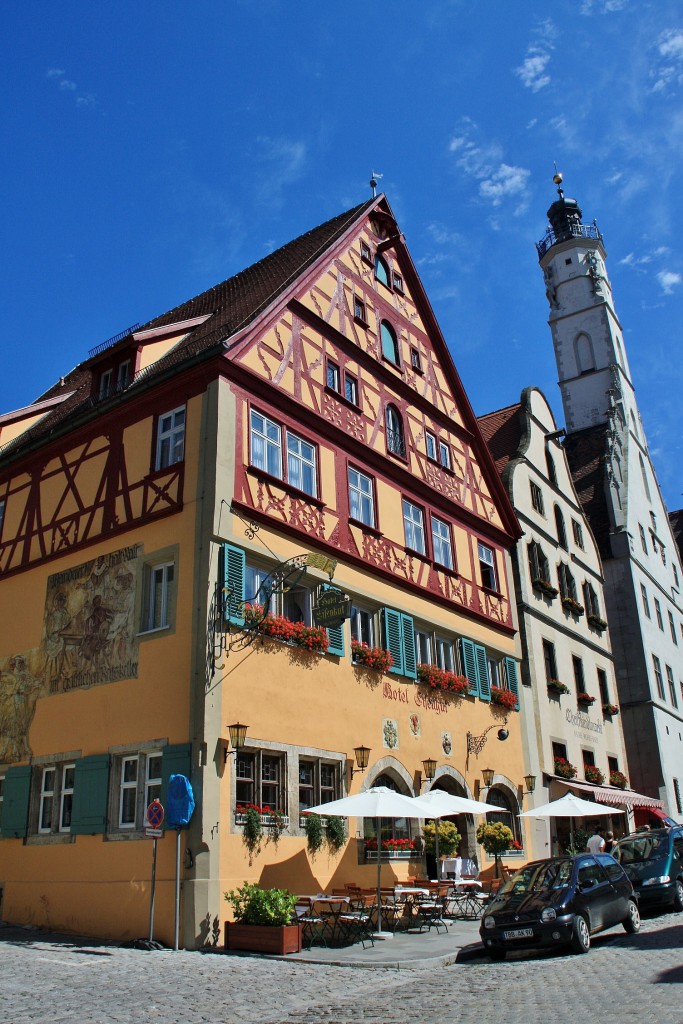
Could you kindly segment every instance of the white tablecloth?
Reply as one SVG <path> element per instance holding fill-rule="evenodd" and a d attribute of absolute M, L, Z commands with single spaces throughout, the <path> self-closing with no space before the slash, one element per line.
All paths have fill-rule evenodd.
<path fill-rule="evenodd" d="M 468 858 L 454 857 L 456 858 L 443 858 L 441 865 L 441 870 L 444 877 L 450 874 L 454 874 L 457 879 L 463 875 L 469 875 L 477 877 L 479 873 L 475 862 Z"/>

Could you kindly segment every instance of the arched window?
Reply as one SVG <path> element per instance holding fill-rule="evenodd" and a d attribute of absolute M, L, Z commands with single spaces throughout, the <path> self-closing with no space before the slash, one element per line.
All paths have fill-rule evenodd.
<path fill-rule="evenodd" d="M 387 320 L 382 320 L 380 326 L 382 353 L 383 357 L 397 366 L 399 363 L 399 352 L 397 336 L 391 324 Z"/>
<path fill-rule="evenodd" d="M 388 405 L 386 411 L 386 431 L 387 447 L 388 451 L 403 458 L 406 456 L 406 452 L 402 419 L 396 407 L 392 405 Z"/>
<path fill-rule="evenodd" d="M 568 546 L 564 518 L 560 508 L 556 505 L 554 509 L 557 535 L 559 545 L 565 550 L 568 550 Z"/>
<path fill-rule="evenodd" d="M 381 823 L 381 839 L 382 843 L 392 839 L 411 839 L 411 819 L 392 819 L 382 818 Z M 373 787 L 385 787 L 395 792 L 401 793 L 405 796 L 412 796 L 413 794 L 401 787 L 390 774 L 381 774 L 374 780 Z M 364 839 L 376 839 L 376 819 L 367 817 L 364 821 Z"/>
<path fill-rule="evenodd" d="M 592 344 L 590 338 L 584 333 L 577 335 L 574 343 L 577 366 L 579 374 L 583 374 L 591 371 L 595 369 L 595 361 Z"/>
<path fill-rule="evenodd" d="M 557 486 L 557 478 L 554 460 L 552 456 L 546 448 L 545 456 L 548 474 L 548 478 L 553 485 Z"/>
<path fill-rule="evenodd" d="M 390 284 L 390 275 L 388 265 L 381 255 L 377 254 L 375 258 L 375 278 L 388 287 Z"/>
<path fill-rule="evenodd" d="M 514 840 L 519 841 L 518 832 L 519 828 L 516 816 L 519 812 L 506 790 L 498 786 L 489 787 L 485 803 L 491 804 L 494 809 L 486 814 L 487 824 L 499 822 L 509 827 L 512 831 Z"/>

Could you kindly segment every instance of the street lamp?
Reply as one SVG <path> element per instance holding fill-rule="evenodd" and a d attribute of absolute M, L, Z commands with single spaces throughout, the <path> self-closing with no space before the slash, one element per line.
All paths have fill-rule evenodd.
<path fill-rule="evenodd" d="M 524 778 L 526 789 L 527 794 L 531 794 L 534 792 L 536 783 L 536 776 L 532 774 L 528 774 Z"/>
<path fill-rule="evenodd" d="M 422 763 L 425 776 L 428 781 L 432 781 L 434 779 L 436 768 L 436 760 L 429 758 L 428 759 L 424 759 Z"/>
<path fill-rule="evenodd" d="M 489 788 L 492 784 L 495 772 L 491 768 L 482 769 L 482 775 L 484 783 L 484 788 Z"/>
<path fill-rule="evenodd" d="M 367 768 L 369 760 L 370 749 L 362 745 L 354 748 L 354 754 L 357 766 L 354 770 L 353 766 L 350 772 L 351 778 L 358 773 L 363 773 Z"/>
<path fill-rule="evenodd" d="M 224 760 L 227 762 L 229 754 L 237 754 L 240 748 L 244 746 L 247 732 L 249 726 L 239 723 L 228 725 L 231 749 L 230 751 L 226 745 L 224 752 Z"/>

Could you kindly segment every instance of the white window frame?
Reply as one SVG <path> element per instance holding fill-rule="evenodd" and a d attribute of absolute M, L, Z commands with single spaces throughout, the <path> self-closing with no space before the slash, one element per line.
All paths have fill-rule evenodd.
<path fill-rule="evenodd" d="M 168 629 L 171 623 L 169 613 L 174 596 L 175 581 L 175 560 L 170 560 L 145 566 L 147 577 L 145 618 L 142 631 L 148 633 Z M 157 598 L 157 592 L 158 580 L 160 584 L 160 598 Z"/>
<path fill-rule="evenodd" d="M 377 633 L 376 612 L 370 608 L 354 602 L 351 607 L 350 622 L 351 638 L 361 643 L 365 643 L 370 647 L 375 647 L 377 642 Z"/>
<path fill-rule="evenodd" d="M 55 796 L 57 784 L 57 765 L 49 765 L 42 768 L 41 783 L 38 812 L 38 834 L 42 835 L 51 834 L 53 830 L 54 808 Z M 44 810 L 48 810 L 48 821 L 47 825 L 44 824 Z M 50 784 L 47 783 L 49 778 Z"/>
<path fill-rule="evenodd" d="M 426 544 L 423 509 L 406 498 L 402 498 L 402 505 L 406 548 L 426 556 Z"/>
<path fill-rule="evenodd" d="M 161 750 L 151 751 L 145 756 L 145 790 L 144 813 L 154 799 L 160 799 L 161 794 L 162 774 L 162 766 L 163 754 Z M 152 765 L 158 760 L 158 773 L 152 774 Z"/>
<path fill-rule="evenodd" d="M 289 485 L 312 497 L 317 497 L 317 469 L 316 446 L 293 432 L 287 431 L 287 481 Z"/>
<path fill-rule="evenodd" d="M 107 397 L 111 394 L 112 389 L 113 373 L 113 369 L 107 369 L 101 373 L 100 379 L 99 398 L 103 399 Z"/>
<path fill-rule="evenodd" d="M 431 633 L 427 630 L 415 627 L 414 630 L 416 664 L 428 664 L 430 665 L 434 663 L 434 653 Z"/>
<path fill-rule="evenodd" d="M 425 441 L 427 457 L 433 461 L 437 461 L 437 442 L 436 435 L 427 430 L 425 433 Z"/>
<path fill-rule="evenodd" d="M 137 827 L 138 799 L 139 763 L 139 754 L 127 755 L 121 757 L 119 783 L 118 816 L 118 829 L 133 830 Z M 132 820 L 123 820 L 126 795 L 132 791 L 134 796 Z M 127 764 L 135 765 L 135 779 L 126 779 L 126 768 Z"/>
<path fill-rule="evenodd" d="M 442 637 L 436 636 L 436 663 L 438 667 L 445 671 L 455 672 L 456 668 L 456 653 L 454 645 L 452 641 Z"/>
<path fill-rule="evenodd" d="M 351 518 L 371 528 L 375 528 L 374 482 L 372 478 L 353 467 L 349 466 L 347 475 L 349 492 L 349 513 Z M 354 508 L 354 499 L 357 504 Z"/>
<path fill-rule="evenodd" d="M 443 567 L 450 570 L 454 569 L 453 553 L 451 531 L 450 525 L 432 514 L 431 520 L 432 530 L 432 536 L 433 558 L 434 562 Z"/>
<path fill-rule="evenodd" d="M 256 410 L 252 409 L 250 413 L 250 435 L 251 465 L 277 479 L 283 480 L 282 441 L 282 426 Z"/>
<path fill-rule="evenodd" d="M 338 365 L 331 360 L 328 360 L 326 368 L 326 385 L 329 389 L 339 393 L 340 391 L 340 369 Z"/>
<path fill-rule="evenodd" d="M 443 468 L 450 470 L 451 468 L 451 454 L 449 445 L 446 442 L 439 440 L 439 461 Z"/>
<path fill-rule="evenodd" d="M 184 457 L 184 447 L 186 423 L 186 407 L 183 405 L 159 416 L 158 421 L 155 469 L 163 469 L 182 461 Z"/>
<path fill-rule="evenodd" d="M 74 781 L 75 775 L 75 762 L 64 764 L 61 768 L 61 785 L 58 829 L 60 833 L 70 832 L 73 807 Z"/>
<path fill-rule="evenodd" d="M 494 549 L 478 540 L 478 555 L 481 578 L 483 587 L 494 592 L 498 592 L 498 580 L 496 568 L 496 559 Z M 492 581 L 491 585 L 485 581 L 487 574 Z"/>
<path fill-rule="evenodd" d="M 358 406 L 358 379 L 352 374 L 348 372 L 345 372 L 344 377 L 344 396 L 346 400 L 356 407 Z"/>

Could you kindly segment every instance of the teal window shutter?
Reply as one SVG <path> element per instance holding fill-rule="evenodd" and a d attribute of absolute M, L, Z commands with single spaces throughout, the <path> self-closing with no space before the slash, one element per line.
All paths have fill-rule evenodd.
<path fill-rule="evenodd" d="M 344 638 L 344 622 L 337 627 L 326 629 L 329 643 L 328 653 L 344 658 L 345 651 Z M 332 590 L 340 593 L 339 589 L 323 582 L 322 587 L 323 592 Z"/>
<path fill-rule="evenodd" d="M 509 690 L 514 693 L 517 699 L 516 710 L 519 710 L 519 688 L 517 666 L 515 659 L 506 657 L 505 660 L 507 680 Z"/>
<path fill-rule="evenodd" d="M 478 695 L 479 691 L 479 678 L 475 653 L 475 644 L 470 640 L 466 638 L 461 638 L 460 642 L 461 646 L 462 662 L 464 673 L 468 679 L 470 684 L 469 694 L 473 695 Z"/>
<path fill-rule="evenodd" d="M 490 701 L 491 697 L 491 688 L 488 670 L 488 662 L 486 650 L 483 646 L 475 644 L 475 657 L 477 666 L 479 690 L 480 699 L 484 701 Z"/>
<path fill-rule="evenodd" d="M 392 609 L 384 608 L 383 613 L 384 634 L 386 649 L 390 651 L 394 663 L 389 673 L 404 675 L 404 659 L 403 634 L 400 613 Z"/>
<path fill-rule="evenodd" d="M 110 755 L 95 755 L 79 759 L 75 764 L 72 816 L 70 830 L 71 834 L 100 834 L 107 832 L 107 813 L 109 793 Z"/>
<path fill-rule="evenodd" d="M 404 675 L 409 678 L 415 679 L 417 675 L 415 637 L 413 618 L 401 613 L 401 625 L 403 637 Z"/>
<path fill-rule="evenodd" d="M 27 832 L 32 770 L 31 766 L 8 767 L 4 781 L 3 792 L 2 815 L 0 819 L 0 835 L 4 838 L 24 838 Z"/>
<path fill-rule="evenodd" d="M 161 794 L 160 798 L 162 805 L 166 810 L 169 780 L 172 774 L 179 774 L 191 779 L 192 756 L 192 743 L 169 745 L 163 748 L 162 755 Z M 163 828 L 169 828 L 164 821 Z"/>
<path fill-rule="evenodd" d="M 227 543 L 223 547 L 223 579 L 225 606 L 225 618 L 232 624 L 239 626 L 244 626 L 243 604 L 245 600 L 245 591 L 246 559 L 244 550 Z"/>

